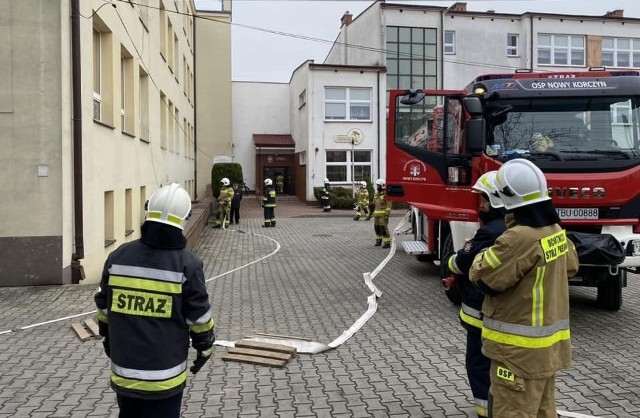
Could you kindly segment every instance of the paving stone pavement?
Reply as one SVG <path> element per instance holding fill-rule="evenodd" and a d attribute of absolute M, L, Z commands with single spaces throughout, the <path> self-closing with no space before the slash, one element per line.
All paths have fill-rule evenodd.
<path fill-rule="evenodd" d="M 189 378 L 183 404 L 183 417 L 474 417 L 464 365 L 464 333 L 457 320 L 457 309 L 445 299 L 437 277 L 437 268 L 402 252 L 399 241 L 411 238 L 402 234 L 395 239 L 400 249 L 373 281 L 384 294 L 378 300 L 378 311 L 357 333 L 338 348 L 319 354 L 298 354 L 282 369 L 221 361 L 226 348 L 217 346 L 214 357 L 198 375 Z M 226 230 L 206 228 L 194 251 L 202 258 L 216 318 L 218 339 L 233 341 L 258 332 L 306 337 L 327 344 L 347 329 L 366 311 L 369 292 L 361 273 L 373 271 L 389 252 L 373 245 L 373 222 L 354 222 L 349 211 L 333 211 L 330 215 L 295 202 L 279 203 L 277 228 L 261 228 L 260 209 L 250 209 L 251 199 L 245 199 L 241 223 Z M 69 325 L 91 315 L 61 320 L 12 332 L 4 331 L 92 311 L 95 284 L 54 287 L 0 288 L 0 417 L 117 417 L 116 398 L 108 386 L 108 362 L 97 339 L 80 343 Z M 571 313 L 574 363 L 571 369 L 559 373 L 557 381 L 557 409 L 602 417 L 640 417 L 640 283 L 638 275 L 630 275 L 624 305 L 618 313 L 596 309 L 594 289 L 571 288 Z M 392 228 L 401 221 L 401 211 L 391 218 Z"/>

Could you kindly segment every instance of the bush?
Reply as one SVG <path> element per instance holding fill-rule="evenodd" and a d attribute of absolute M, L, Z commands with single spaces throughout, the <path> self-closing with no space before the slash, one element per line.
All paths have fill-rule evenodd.
<path fill-rule="evenodd" d="M 228 178 L 231 184 L 236 183 L 241 187 L 244 181 L 244 179 L 241 165 L 237 163 L 217 163 L 212 166 L 211 173 L 211 186 L 214 199 L 218 197 L 221 189 L 220 182 L 222 178 Z"/>
<path fill-rule="evenodd" d="M 330 187 L 329 192 L 329 201 L 332 209 L 353 209 L 355 205 L 355 200 L 352 195 L 352 189 L 343 187 Z M 319 201 L 321 201 L 323 187 L 314 187 L 314 197 Z"/>

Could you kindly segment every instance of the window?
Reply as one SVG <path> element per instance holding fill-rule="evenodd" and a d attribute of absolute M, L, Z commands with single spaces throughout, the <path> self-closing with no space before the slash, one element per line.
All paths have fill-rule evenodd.
<path fill-rule="evenodd" d="M 134 134 L 134 122 L 133 73 L 133 59 L 130 53 L 123 47 L 121 47 L 121 69 L 120 92 L 120 114 L 121 130 L 130 134 Z"/>
<path fill-rule="evenodd" d="M 140 66 L 139 71 L 139 135 L 140 139 L 149 140 L 149 76 Z"/>
<path fill-rule="evenodd" d="M 176 34 L 174 32 L 173 39 L 173 68 L 175 69 L 175 73 L 174 75 L 176 80 L 178 80 L 179 53 L 179 49 L 178 38 Z"/>
<path fill-rule="evenodd" d="M 361 181 L 366 179 L 370 180 L 372 171 L 371 166 L 371 150 L 326 150 L 326 177 L 332 182 L 346 182 Z"/>
<path fill-rule="evenodd" d="M 512 57 L 516 57 L 519 55 L 518 50 L 518 41 L 519 35 L 517 34 L 507 34 L 507 56 Z"/>
<path fill-rule="evenodd" d="M 307 164 L 307 155 L 306 151 L 301 151 L 299 155 L 299 165 L 302 166 Z"/>
<path fill-rule="evenodd" d="M 146 188 L 145 186 L 141 186 L 139 192 L 139 220 L 138 224 L 142 224 L 144 221 L 146 213 Z"/>
<path fill-rule="evenodd" d="M 574 66 L 585 66 L 585 40 L 584 36 L 557 35 L 547 34 L 538 34 L 538 64 Z"/>
<path fill-rule="evenodd" d="M 626 100 L 628 101 L 616 103 L 611 105 L 612 121 L 614 124 L 627 125 L 631 125 L 631 100 Z"/>
<path fill-rule="evenodd" d="M 130 235 L 134 232 L 133 229 L 133 219 L 132 193 L 132 189 L 125 189 L 125 236 Z"/>
<path fill-rule="evenodd" d="M 179 111 L 177 107 L 175 107 L 174 114 L 173 122 L 174 124 L 174 151 L 179 154 L 180 150 L 180 115 Z"/>
<path fill-rule="evenodd" d="M 148 1 L 150 0 L 138 0 L 138 6 L 140 15 L 140 19 L 143 24 L 147 30 L 149 25 L 148 21 L 149 17 L 149 10 Z"/>
<path fill-rule="evenodd" d="M 93 50 L 93 67 L 92 71 L 93 77 L 93 119 L 109 125 L 113 125 L 113 91 L 112 93 L 113 83 L 112 79 L 113 73 L 112 46 L 111 47 L 112 35 L 108 28 L 98 16 L 93 17 L 93 40 L 92 44 Z"/>
<path fill-rule="evenodd" d="M 371 105 L 371 88 L 353 88 L 325 87 L 325 120 L 371 120 L 371 115 L 370 111 Z"/>
<path fill-rule="evenodd" d="M 164 93 L 160 92 L 160 101 L 159 105 L 160 113 L 160 117 L 161 145 L 162 150 L 167 148 L 167 137 L 168 129 L 167 112 L 168 114 L 167 108 L 166 97 Z"/>
<path fill-rule="evenodd" d="M 164 5 L 162 1 L 160 1 L 159 8 L 160 43 L 160 52 L 162 57 L 167 61 L 167 18 L 166 11 Z"/>
<path fill-rule="evenodd" d="M 164 40 L 167 44 L 167 57 L 166 57 L 169 68 L 174 73 L 175 64 L 174 60 L 175 56 L 174 49 L 174 44 L 173 39 L 174 37 L 173 26 L 168 18 L 167 31 L 167 39 Z"/>
<path fill-rule="evenodd" d="M 640 38 L 606 38 L 602 37 L 602 65 L 609 67 L 640 67 Z"/>
<path fill-rule="evenodd" d="M 115 242 L 114 209 L 114 191 L 105 191 L 104 194 L 104 243 L 105 247 L 107 247 Z"/>
<path fill-rule="evenodd" d="M 95 27 L 93 30 L 93 120 L 101 120 L 102 84 L 102 76 L 101 71 L 102 67 L 101 50 L 101 42 L 102 44 L 101 34 Z"/>
<path fill-rule="evenodd" d="M 438 57 L 437 48 L 437 29 L 402 27 L 387 26 L 386 31 L 387 40 L 386 45 L 387 89 L 436 89 L 437 68 L 436 61 Z"/>
<path fill-rule="evenodd" d="M 455 32 L 453 31 L 445 31 L 444 36 L 444 54 L 455 54 Z"/>
<path fill-rule="evenodd" d="M 299 95 L 298 100 L 299 98 L 298 108 L 301 109 L 306 103 L 306 89 L 304 89 Z"/>

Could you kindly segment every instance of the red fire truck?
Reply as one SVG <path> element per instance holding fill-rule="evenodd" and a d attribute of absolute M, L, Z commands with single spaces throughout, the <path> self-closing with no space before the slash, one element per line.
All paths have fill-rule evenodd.
<path fill-rule="evenodd" d="M 624 260 L 618 264 L 592 264 L 583 260 L 578 274 L 570 284 L 597 287 L 597 303 L 604 309 L 618 310 L 622 303 L 622 289 L 627 285 L 627 271 L 639 271 L 640 261 L 640 71 L 611 71 L 601 68 L 577 72 L 520 72 L 479 76 L 463 90 L 395 90 L 390 92 L 387 137 L 387 192 L 390 199 L 409 203 L 411 207 L 414 241 L 403 241 L 405 251 L 426 260 L 432 260 L 446 269 L 442 260 L 472 237 L 477 227 L 477 195 L 470 193 L 470 187 L 482 173 L 497 169 L 510 158 L 528 158 L 545 173 L 552 199 L 564 226 L 569 232 L 611 235 L 620 243 L 624 252 Z"/>

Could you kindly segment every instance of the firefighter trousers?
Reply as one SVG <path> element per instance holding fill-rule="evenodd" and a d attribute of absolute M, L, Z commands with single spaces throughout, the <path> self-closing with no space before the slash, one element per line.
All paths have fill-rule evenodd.
<path fill-rule="evenodd" d="M 474 399 L 475 408 L 476 412 L 479 417 L 488 417 L 488 399 L 490 383 L 490 372 L 491 360 L 482 354 L 481 329 L 469 325 L 467 329 L 466 353 L 465 364 L 468 378 Z"/>
<path fill-rule="evenodd" d="M 120 411 L 118 417 L 121 418 L 180 418 L 181 403 L 183 392 L 169 398 L 161 399 L 140 399 L 117 394 L 117 401 Z"/>
<path fill-rule="evenodd" d="M 489 398 L 489 418 L 557 418 L 555 399 L 555 375 L 539 379 L 526 379 L 516 375 L 506 365 L 492 360 L 490 372 L 491 384 Z"/>

